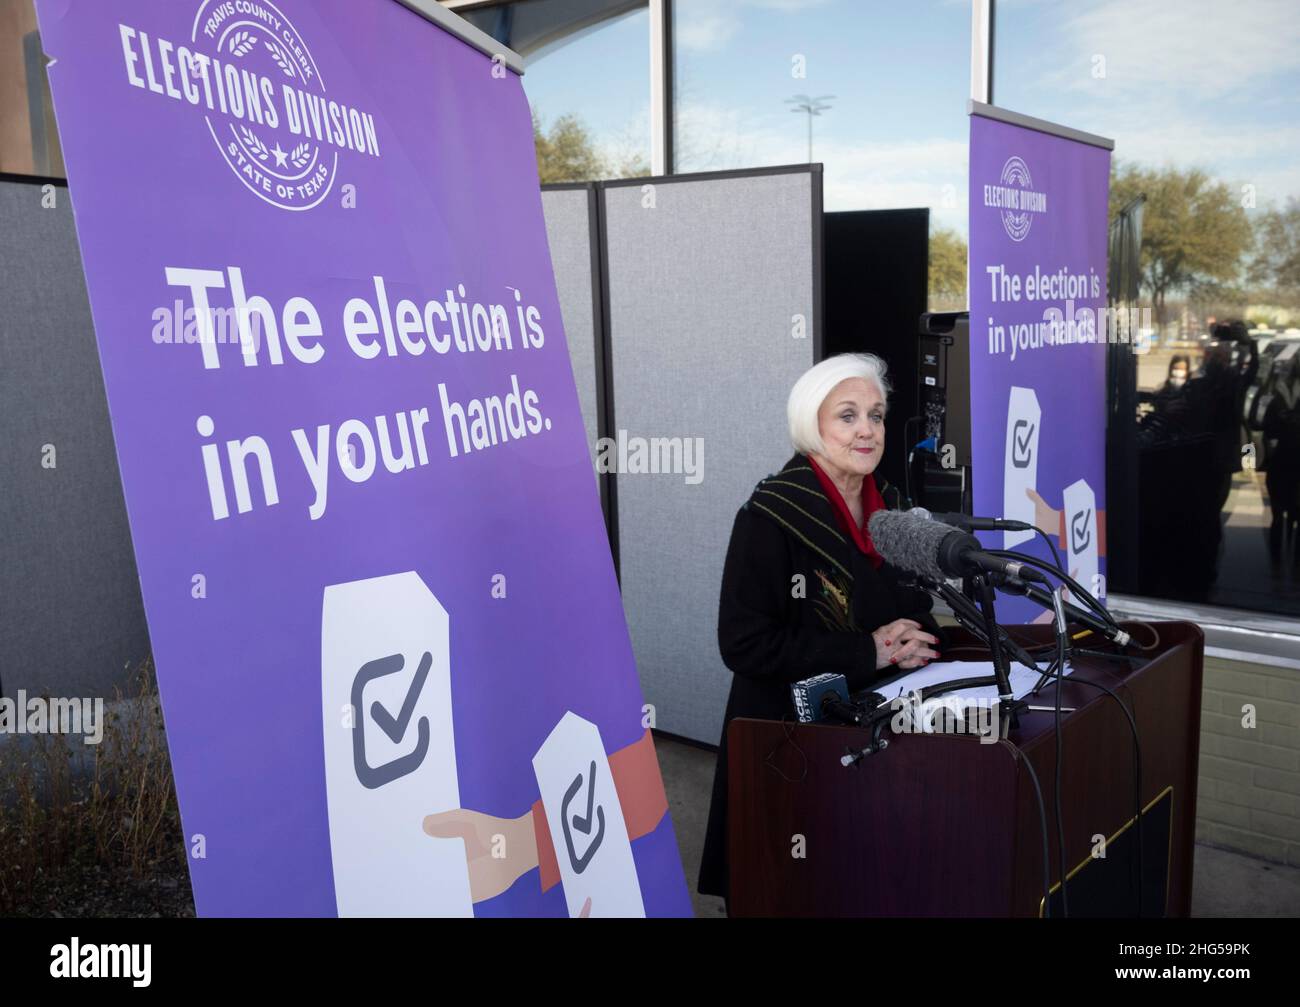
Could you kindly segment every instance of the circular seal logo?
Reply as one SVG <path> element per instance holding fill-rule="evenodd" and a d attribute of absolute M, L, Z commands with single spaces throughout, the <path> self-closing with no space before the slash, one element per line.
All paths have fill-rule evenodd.
<path fill-rule="evenodd" d="M 1004 205 L 1001 215 L 1005 230 L 1012 241 L 1020 242 L 1028 235 L 1032 222 L 1032 216 L 1029 207 L 1017 202 L 1014 206 Z M 1032 182 L 1027 165 L 1019 156 L 1012 156 L 1005 163 L 1000 176 L 1000 184 L 1004 190 L 1021 190 L 1032 193 Z"/>
<path fill-rule="evenodd" d="M 205 89 L 207 126 L 223 159 L 243 184 L 259 198 L 283 209 L 301 211 L 317 206 L 331 192 L 338 170 L 339 152 L 328 144 L 365 150 L 365 138 L 355 136 L 356 114 L 326 97 L 326 87 L 310 50 L 290 20 L 270 0 L 204 0 L 197 11 L 191 34 L 193 53 L 182 71 L 190 75 L 193 85 Z"/>

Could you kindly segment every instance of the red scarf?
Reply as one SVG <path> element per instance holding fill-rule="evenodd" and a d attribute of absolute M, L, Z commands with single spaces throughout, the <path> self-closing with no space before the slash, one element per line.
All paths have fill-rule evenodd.
<path fill-rule="evenodd" d="M 869 559 L 876 569 L 883 565 L 883 558 L 877 553 L 866 529 L 866 525 L 874 511 L 885 509 L 886 505 L 876 485 L 873 474 L 869 474 L 863 479 L 862 498 L 864 517 L 862 528 L 857 526 L 841 493 L 829 476 L 820 467 L 810 455 L 808 461 L 830 502 L 841 530 L 851 537 L 854 543 Z"/>

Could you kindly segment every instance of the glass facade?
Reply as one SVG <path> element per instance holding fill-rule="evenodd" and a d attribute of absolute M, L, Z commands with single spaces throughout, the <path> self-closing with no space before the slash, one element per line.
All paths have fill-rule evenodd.
<path fill-rule="evenodd" d="M 63 177 L 64 171 L 38 33 L 33 0 L 0 0 L 0 173 Z"/>
<path fill-rule="evenodd" d="M 992 98 L 999 106 L 1113 138 L 1116 142 L 1110 218 L 1140 203 L 1142 246 L 1137 275 L 1141 352 L 1131 359 L 1133 389 L 1112 388 L 1123 421 L 1117 445 L 1134 466 L 1130 513 L 1112 509 L 1117 547 L 1125 541 L 1137 561 L 1112 573 L 1111 591 L 1300 616 L 1300 19 L 1291 0 L 1245 0 L 1233 6 L 1197 0 L 1174 10 L 1160 0 L 1049 0 L 997 5 Z M 965 308 L 966 194 L 971 5 L 929 0 L 906 5 L 848 0 L 676 0 L 670 5 L 672 170 L 679 173 L 821 161 L 827 211 L 927 206 L 931 215 L 931 310 Z M 456 12 L 524 57 L 542 183 L 647 175 L 651 160 L 650 12 L 647 0 L 520 0 L 456 6 Z M 0 173 L 62 177 L 63 167 L 31 0 L 0 0 Z"/>
<path fill-rule="evenodd" d="M 1154 0 L 999 5 L 993 78 L 995 104 L 1115 139 L 1110 216 L 1143 196 L 1139 300 L 1142 339 L 1136 359 L 1136 404 L 1123 418 L 1137 462 L 1138 513 L 1129 515 L 1140 561 L 1127 583 L 1112 577 L 1114 591 L 1300 616 L 1300 212 L 1300 23 L 1294 3 L 1247 0 L 1232 5 L 1200 1 L 1173 7 Z"/>
<path fill-rule="evenodd" d="M 927 206 L 931 214 L 933 274 L 930 305 L 935 311 L 965 308 L 967 131 L 966 101 L 970 77 L 970 9 L 967 4 L 930 0 L 901 4 L 839 0 L 768 2 L 737 0 L 677 0 L 672 4 L 674 55 L 673 110 L 675 171 L 686 172 L 809 162 L 824 162 L 824 207 L 829 211 Z"/>
<path fill-rule="evenodd" d="M 525 58 L 525 90 L 532 108 L 542 184 L 650 174 L 649 49 L 649 15 L 646 0 L 519 0 L 456 11 L 466 19 Z"/>

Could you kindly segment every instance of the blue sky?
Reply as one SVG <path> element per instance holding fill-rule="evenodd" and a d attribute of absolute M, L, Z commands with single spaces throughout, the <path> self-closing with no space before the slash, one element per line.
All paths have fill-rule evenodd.
<path fill-rule="evenodd" d="M 801 162 L 807 159 L 806 118 L 791 113 L 784 100 L 798 93 L 835 95 L 831 110 L 814 120 L 814 159 L 826 163 L 825 193 L 828 210 L 929 205 L 934 223 L 964 233 L 970 12 L 966 0 L 918 0 L 906 3 L 844 0 L 676 0 L 679 171 Z M 1116 156 L 1149 164 L 1199 165 L 1234 185 L 1255 184 L 1260 206 L 1300 193 L 1300 9 L 1295 0 L 1188 0 L 1174 5 L 1164 0 L 999 0 L 994 97 L 999 105 L 1112 137 L 1117 141 Z M 524 79 L 525 90 L 547 121 L 567 111 L 584 119 L 608 154 L 648 153 L 648 16 L 643 9 L 532 59 Z M 806 58 L 806 78 L 792 77 L 792 60 L 799 53 Z"/>
<path fill-rule="evenodd" d="M 1117 158 L 1153 165 L 1199 166 L 1235 186 L 1254 185 L 1259 206 L 1300 195 L 1300 5 L 1294 0 L 1183 0 L 1175 5 L 1163 0 L 1110 0 L 1073 4 L 1005 1 L 999 4 L 998 56 L 995 98 L 998 104 L 1114 138 Z"/>

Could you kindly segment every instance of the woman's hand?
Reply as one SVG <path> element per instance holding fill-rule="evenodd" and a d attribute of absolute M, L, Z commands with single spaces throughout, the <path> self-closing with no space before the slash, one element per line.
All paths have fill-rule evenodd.
<path fill-rule="evenodd" d="M 877 659 L 877 670 L 893 667 L 912 669 L 920 667 L 940 656 L 937 650 L 931 649 L 931 645 L 938 645 L 938 639 L 924 630 L 918 622 L 910 619 L 899 619 L 880 627 L 872 634 L 875 644 Z"/>

